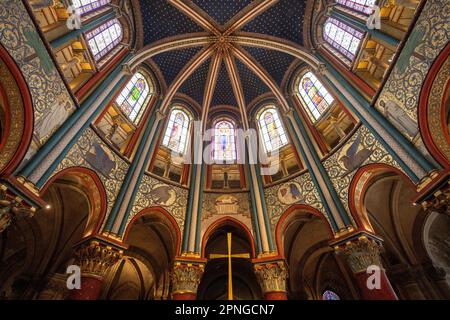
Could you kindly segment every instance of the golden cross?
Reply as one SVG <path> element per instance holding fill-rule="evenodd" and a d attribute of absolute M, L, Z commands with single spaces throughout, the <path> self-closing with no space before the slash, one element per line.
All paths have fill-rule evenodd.
<path fill-rule="evenodd" d="M 228 300 L 233 300 L 233 295 L 232 274 L 232 258 L 245 258 L 249 259 L 250 258 L 250 254 L 246 253 L 240 254 L 232 254 L 232 235 L 231 233 L 227 233 L 227 237 L 228 253 L 226 254 L 210 254 L 209 258 L 211 259 L 215 259 L 228 258 Z"/>

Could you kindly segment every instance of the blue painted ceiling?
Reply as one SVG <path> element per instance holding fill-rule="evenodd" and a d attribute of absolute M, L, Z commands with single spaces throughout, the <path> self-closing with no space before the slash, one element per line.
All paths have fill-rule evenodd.
<path fill-rule="evenodd" d="M 236 15 L 243 9 L 249 5 L 253 1 L 247 0 L 193 0 L 194 3 L 204 11 L 220 25 L 224 25 Z"/>
<path fill-rule="evenodd" d="M 280 0 L 277 4 L 270 8 L 243 27 L 241 31 L 259 33 L 286 39 L 301 45 L 303 45 L 303 24 L 306 5 L 307 1 L 301 0 Z"/>
<path fill-rule="evenodd" d="M 260 37 L 267 35 L 277 37 L 303 45 L 303 24 L 306 2 L 302 0 L 281 0 L 244 26 L 240 31 L 258 33 Z M 205 30 L 171 4 L 166 0 L 140 0 L 141 9 L 144 32 L 144 46 L 168 37 L 191 33 L 205 32 Z M 248 0 L 193 0 L 191 6 L 206 14 L 208 18 L 223 26 L 237 15 L 247 10 L 252 1 Z M 289 55 L 276 51 L 257 48 L 245 47 L 244 49 L 268 72 L 279 86 L 290 66 L 295 59 Z M 152 58 L 162 73 L 167 86 L 171 84 L 180 71 L 195 55 L 201 48 L 174 50 Z M 201 105 L 203 98 L 210 60 L 208 60 L 183 84 L 179 91 L 190 96 Z M 260 95 L 270 91 L 255 74 L 241 63 L 237 61 L 238 68 L 247 104 Z M 222 64 L 214 94 L 212 104 L 217 105 L 225 104 L 237 106 L 229 78 L 224 64 Z"/>
<path fill-rule="evenodd" d="M 237 104 L 232 87 L 224 61 L 222 63 L 217 80 L 217 82 L 212 101 L 212 106 L 219 105 L 228 105 L 237 106 Z"/>
<path fill-rule="evenodd" d="M 155 63 L 157 64 L 163 75 L 167 86 L 169 86 L 183 68 L 201 49 L 201 47 L 197 47 L 195 48 L 183 49 L 170 51 L 160 54 L 152 58 Z"/>
<path fill-rule="evenodd" d="M 240 76 L 246 102 L 247 105 L 253 101 L 257 97 L 265 93 L 270 92 L 270 90 L 262 81 L 258 76 L 257 76 L 249 69 L 242 63 L 236 59 L 237 68 Z"/>
<path fill-rule="evenodd" d="M 293 56 L 277 51 L 251 47 L 246 47 L 245 50 L 268 72 L 277 83 L 280 86 L 285 75 L 288 69 L 295 59 Z"/>
<path fill-rule="evenodd" d="M 209 71 L 210 59 L 209 59 L 201 65 L 183 84 L 179 90 L 180 93 L 184 93 L 192 98 L 201 106 L 203 102 L 205 88 L 207 76 Z"/>

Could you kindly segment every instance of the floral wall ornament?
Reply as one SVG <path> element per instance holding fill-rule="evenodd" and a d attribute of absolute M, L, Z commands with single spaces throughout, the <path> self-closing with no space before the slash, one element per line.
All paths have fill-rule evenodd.
<path fill-rule="evenodd" d="M 450 40 L 450 25 L 448 22 L 450 18 L 450 13 L 447 0 L 426 1 L 420 15 L 398 58 L 396 63 L 383 88 L 378 99 L 375 104 L 375 108 L 385 115 L 392 124 L 408 139 L 415 144 L 422 154 L 429 156 L 421 137 L 418 133 L 418 115 L 419 93 L 430 70 L 437 57 Z M 387 106 L 391 110 L 387 115 L 384 111 Z M 399 126 L 399 117 L 403 124 Z M 414 122 L 414 130 L 412 128 Z"/>
<path fill-rule="evenodd" d="M 35 123 L 38 124 L 35 128 L 41 128 L 40 132 L 36 131 L 37 133 L 22 163 L 28 161 L 36 152 L 52 135 L 75 110 L 75 104 L 65 86 L 62 78 L 54 64 L 47 49 L 39 35 L 35 29 L 35 26 L 22 1 L 2 1 L 0 4 L 0 19 L 2 22 L 2 35 L 0 38 L 0 43 L 8 52 L 20 68 L 24 78 L 28 85 L 29 91 L 33 102 Z M 44 116 L 48 117 L 48 114 L 53 114 L 55 111 L 59 115 L 51 121 L 40 119 Z M 38 123 L 46 122 L 45 126 Z"/>

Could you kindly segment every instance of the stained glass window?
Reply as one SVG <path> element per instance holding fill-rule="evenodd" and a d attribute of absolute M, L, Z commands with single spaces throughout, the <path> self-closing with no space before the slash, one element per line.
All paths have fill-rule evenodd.
<path fill-rule="evenodd" d="M 188 140 L 188 136 L 190 125 L 190 119 L 188 115 L 183 111 L 179 109 L 174 109 L 171 113 L 163 141 L 163 145 L 172 150 L 181 154 L 184 154 L 186 150 L 186 145 Z"/>
<path fill-rule="evenodd" d="M 259 119 L 259 123 L 261 135 L 263 140 L 266 152 L 271 152 L 276 150 L 282 147 L 288 143 L 287 137 L 277 111 L 274 107 L 266 109 L 260 114 Z"/>
<path fill-rule="evenodd" d="M 340 300 L 340 298 L 335 292 L 328 290 L 326 290 L 323 294 L 322 299 L 325 300 Z"/>
<path fill-rule="evenodd" d="M 323 34 L 324 40 L 346 57 L 352 62 L 355 57 L 360 43 L 364 35 L 363 33 L 334 18 L 328 18 L 325 23 L 324 28 Z"/>
<path fill-rule="evenodd" d="M 231 122 L 223 120 L 217 123 L 214 128 L 214 153 L 213 157 L 215 161 L 219 161 L 221 162 L 228 161 L 232 161 L 236 160 L 236 151 L 235 134 L 235 130 L 234 126 Z"/>
<path fill-rule="evenodd" d="M 370 15 L 372 12 L 372 7 L 376 2 L 376 0 L 336 0 L 336 2 L 353 10 L 361 12 L 365 14 Z"/>
<path fill-rule="evenodd" d="M 147 103 L 152 93 L 148 82 L 144 76 L 140 72 L 134 73 L 134 75 L 124 88 L 116 99 L 116 103 L 125 114 L 134 124 L 138 124 L 144 112 L 144 107 Z"/>
<path fill-rule="evenodd" d="M 74 7 L 79 9 L 81 14 L 82 15 L 87 13 L 98 9 L 110 3 L 111 0 L 72 0 L 72 3 Z"/>
<path fill-rule="evenodd" d="M 316 122 L 321 116 L 329 107 L 334 101 L 334 99 L 328 91 L 317 78 L 312 72 L 306 72 L 300 80 L 298 89 L 303 105 L 306 105 L 306 110 L 313 123 Z"/>
<path fill-rule="evenodd" d="M 103 24 L 96 28 L 86 34 L 86 38 L 89 46 L 96 62 L 102 58 L 120 43 L 123 37 L 122 27 L 117 19 L 112 19 Z"/>

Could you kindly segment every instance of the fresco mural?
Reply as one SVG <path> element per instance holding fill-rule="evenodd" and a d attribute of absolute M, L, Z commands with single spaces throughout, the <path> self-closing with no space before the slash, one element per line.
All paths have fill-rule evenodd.
<path fill-rule="evenodd" d="M 6 49 L 16 62 L 20 69 L 28 85 L 32 99 L 34 108 L 35 128 L 35 135 L 29 151 L 25 159 L 29 159 L 50 137 L 62 124 L 75 109 L 73 101 L 65 86 L 62 78 L 55 67 L 45 46 L 36 30 L 35 26 L 22 2 L 14 0 L 5 0 L 0 2 L 0 19 L 2 22 L 0 38 L 0 42 Z"/>
<path fill-rule="evenodd" d="M 129 223 L 134 216 L 144 209 L 153 207 L 160 206 L 167 210 L 177 222 L 181 232 L 184 230 L 184 223 L 186 211 L 188 194 L 188 190 L 180 187 L 166 184 L 154 178 L 149 174 L 145 173 L 143 177 L 136 196 L 127 224 Z"/>
<path fill-rule="evenodd" d="M 445 0 L 438 0 L 434 1 L 427 1 L 419 18 L 399 57 L 398 61 L 388 79 L 375 105 L 376 108 L 407 138 L 414 143 L 423 154 L 429 157 L 428 153 L 419 134 L 417 115 L 419 96 L 422 86 L 428 72 L 436 58 L 450 39 L 450 3 Z"/>
<path fill-rule="evenodd" d="M 318 192 L 314 184 L 309 172 L 307 172 L 285 183 L 266 188 L 264 191 L 266 202 L 267 210 L 271 224 L 272 234 L 275 234 L 275 229 L 279 219 L 286 210 L 293 204 L 303 204 L 311 206 L 319 211 L 328 219 L 327 214 L 322 203 Z"/>
<path fill-rule="evenodd" d="M 334 187 L 350 217 L 351 217 L 348 201 L 349 186 L 357 170 L 362 166 L 373 163 L 377 163 L 386 164 L 403 171 L 399 164 L 393 158 L 384 148 L 383 146 L 365 126 L 360 126 L 355 132 L 353 136 L 331 156 L 324 161 L 323 165 L 327 172 Z"/>
<path fill-rule="evenodd" d="M 107 199 L 107 215 L 108 215 L 114 203 L 129 167 L 129 164 L 120 157 L 110 150 L 108 146 L 102 141 L 92 129 L 88 128 L 73 147 L 69 151 L 65 157 L 55 170 L 55 174 L 65 169 L 72 167 L 85 167 L 94 170 L 98 175 L 106 191 Z"/>
<path fill-rule="evenodd" d="M 241 192 L 229 194 L 205 192 L 203 196 L 202 217 L 202 236 L 209 226 L 219 219 L 226 217 L 231 217 L 243 223 L 253 233 L 254 230 L 251 217 L 251 202 L 249 192 Z"/>

